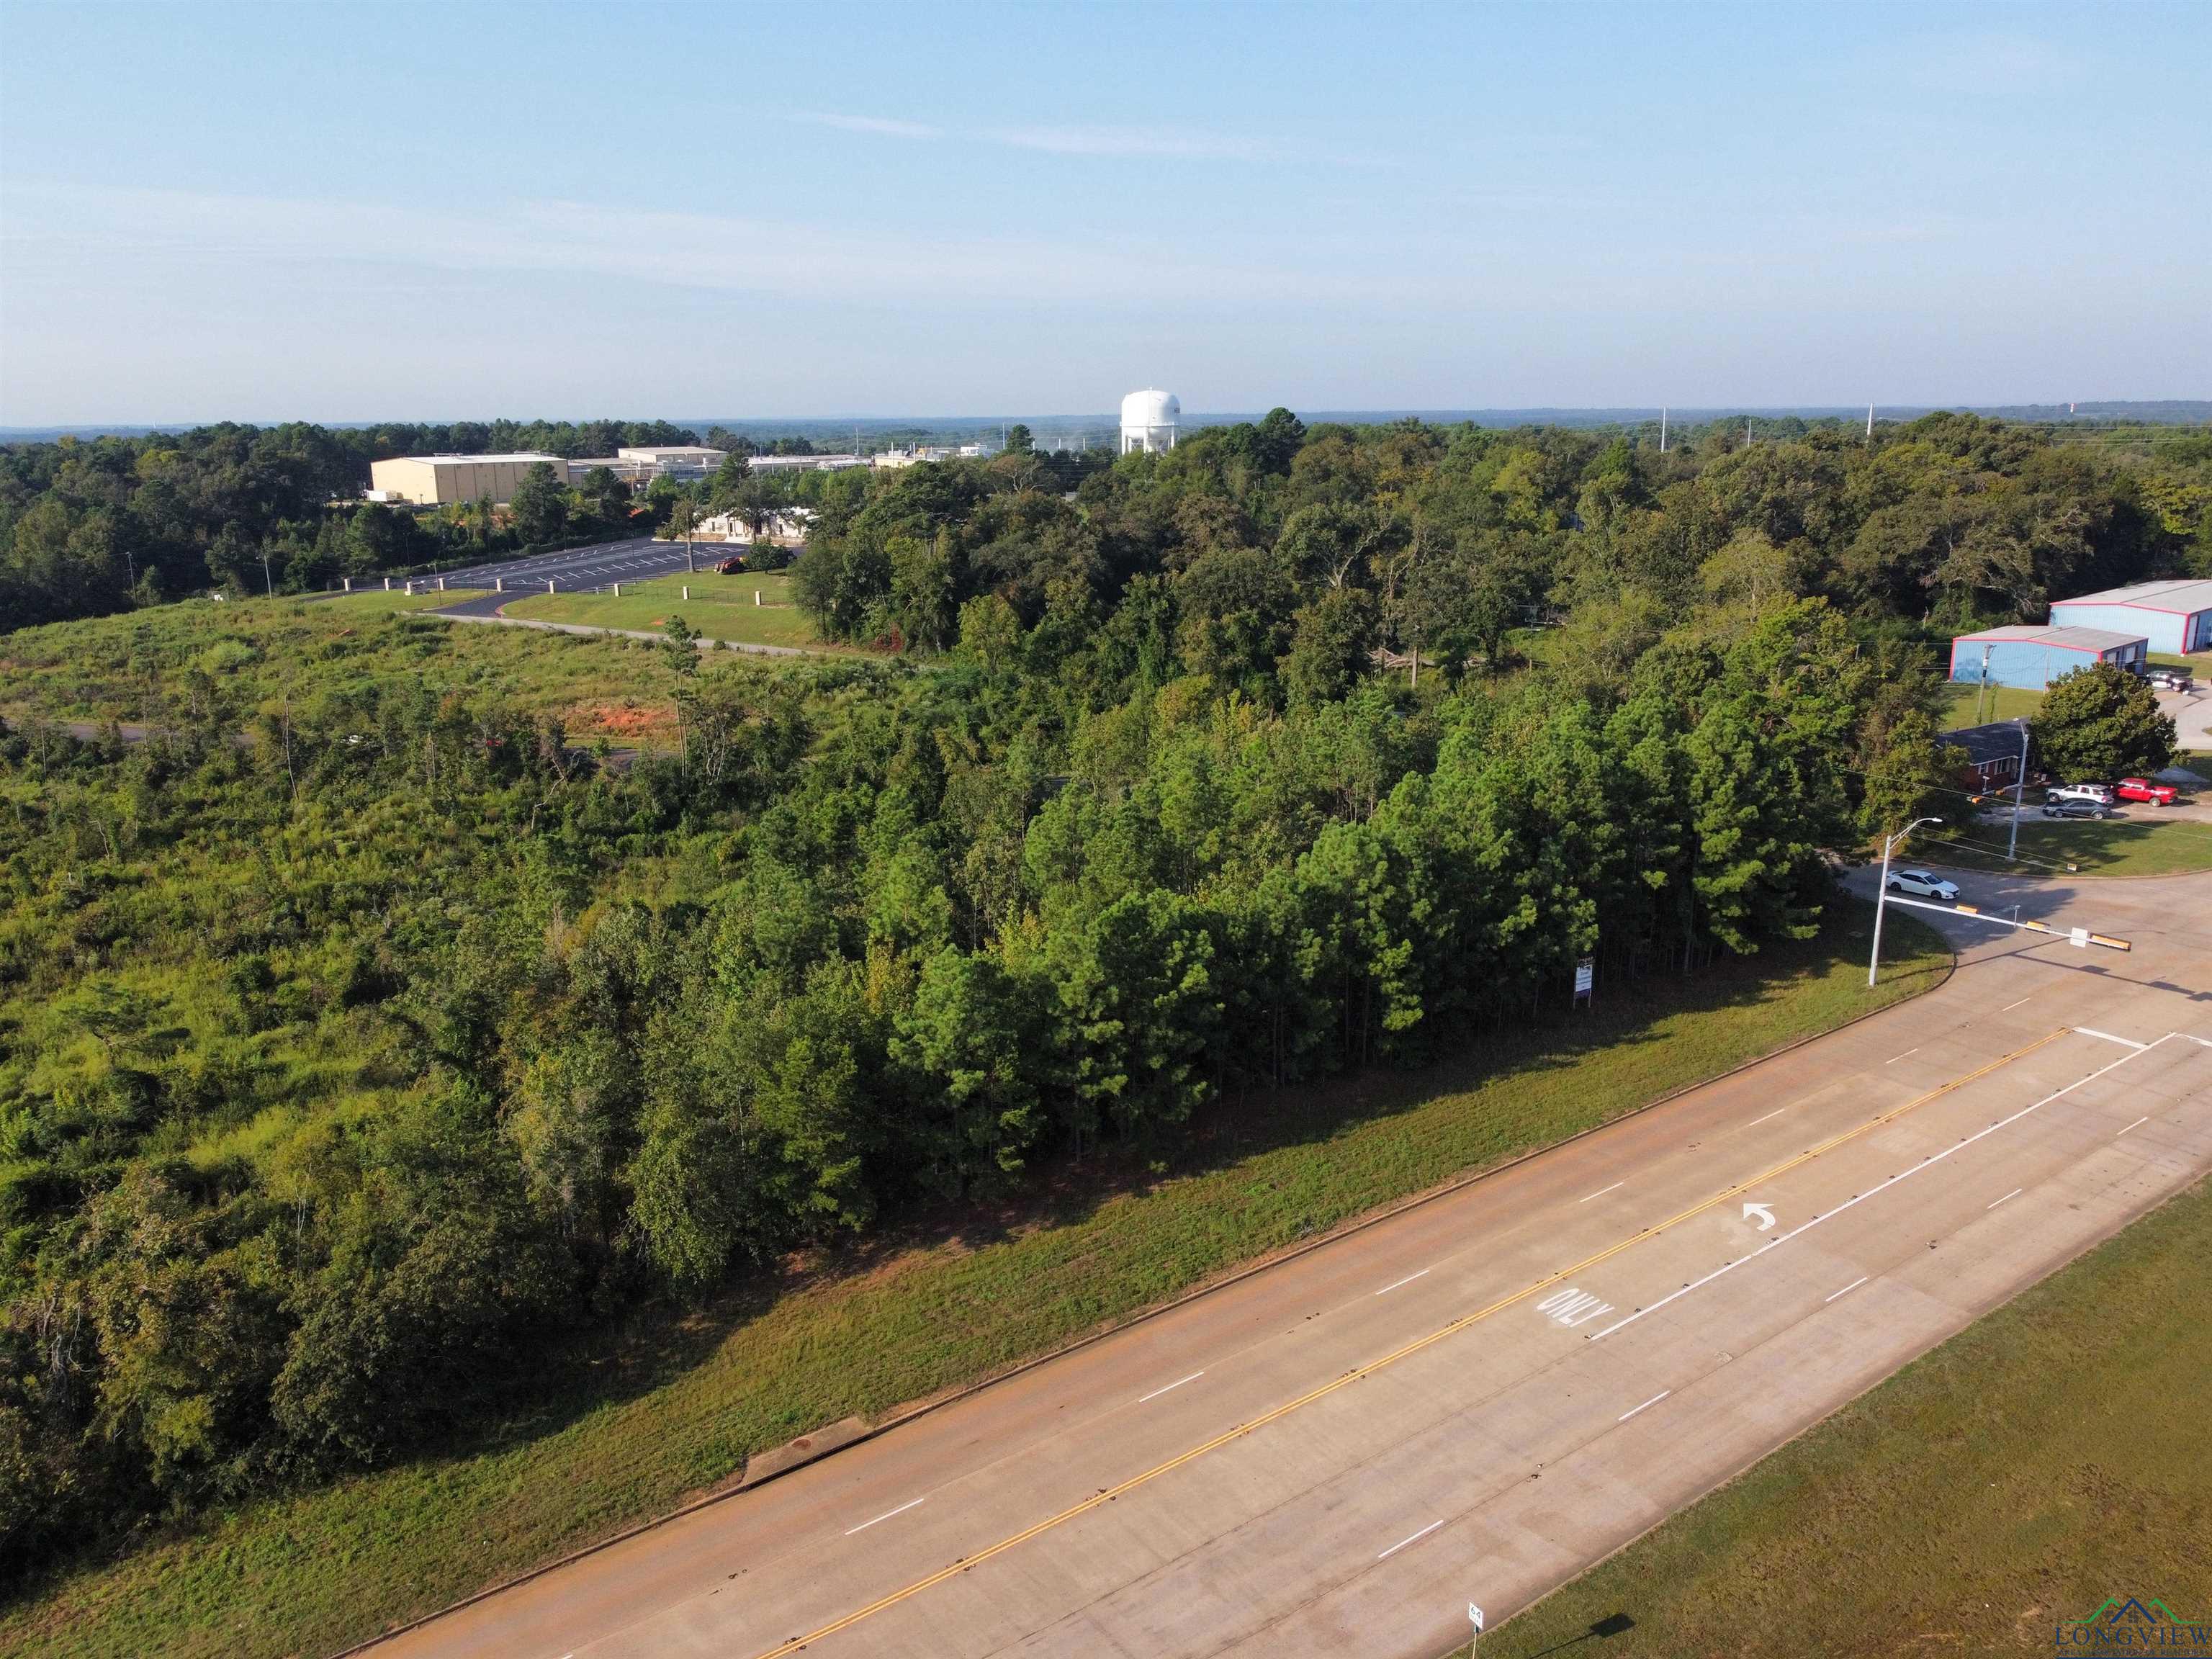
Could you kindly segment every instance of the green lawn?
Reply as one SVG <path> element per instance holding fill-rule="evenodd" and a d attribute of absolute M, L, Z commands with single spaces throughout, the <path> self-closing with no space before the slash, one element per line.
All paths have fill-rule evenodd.
<path fill-rule="evenodd" d="M 623 585 L 623 592 L 568 592 L 520 598 L 507 603 L 503 611 L 509 617 L 653 631 L 678 615 L 699 634 L 721 641 L 828 649 L 808 618 L 788 599 L 789 577 L 785 574 L 718 575 L 708 571 Z M 682 597 L 688 585 L 691 598 Z"/>
<path fill-rule="evenodd" d="M 1723 1654 L 1736 1659 L 1890 1659 L 1898 1655 L 2052 1654 L 2057 1624 L 2088 1616 L 2109 1595 L 2156 1596 L 2183 1619 L 2212 1615 L 2212 1468 L 2204 1434 L 2212 1389 L 2212 1187 L 2203 1183 L 1972 1327 L 1741 1476 L 1481 1640 L 1482 1659 L 1690 1659 Z"/>
<path fill-rule="evenodd" d="M 2012 866 L 2006 862 L 2008 826 L 1977 823 L 1964 840 L 1953 836 L 1928 836 L 1917 842 L 1921 854 L 1929 860 L 1959 867 L 2037 875 L 2145 876 L 2184 873 L 2212 868 L 2212 823 L 2176 819 L 2162 822 L 2037 820 L 2021 823 L 2018 840 L 2019 864 Z"/>
<path fill-rule="evenodd" d="M 1896 965 L 1876 994 L 1864 988 L 1867 910 L 1851 905 L 1817 939 L 1692 976 L 1602 985 L 1593 1011 L 1485 1035 L 1472 1053 L 1420 1075 L 1381 1074 L 1251 1101 L 1214 1115 L 1185 1163 L 1172 1169 L 1093 1158 L 1015 1210 L 908 1231 L 672 1326 L 533 1368 L 534 1395 L 489 1443 L 295 1496 L 244 1504 L 213 1523 L 58 1581 L 0 1617 L 0 1651 L 60 1656 L 258 1656 L 330 1650 L 676 1504 L 741 1468 L 745 1455 L 850 1413 L 873 1414 L 1042 1351 L 1176 1294 L 1226 1268 L 1453 1176 L 1557 1139 L 1941 981 L 1950 957 L 1931 932 L 1899 915 L 1890 920 Z"/>
<path fill-rule="evenodd" d="M 1981 703 L 1981 721 L 1986 723 L 2034 715 L 2045 696 L 2043 691 L 1992 685 L 1985 690 L 1972 684 L 1954 684 L 1947 688 L 1948 704 L 1942 722 L 1944 730 L 1956 730 L 1975 724 L 1978 697 Z"/>

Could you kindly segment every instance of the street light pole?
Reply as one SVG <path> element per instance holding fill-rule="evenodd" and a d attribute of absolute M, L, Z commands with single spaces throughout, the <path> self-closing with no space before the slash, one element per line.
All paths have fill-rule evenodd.
<path fill-rule="evenodd" d="M 1883 916 L 1887 889 L 1887 880 L 1893 848 L 1922 823 L 1941 823 L 1942 819 L 1934 817 L 1924 817 L 1915 820 L 1884 840 L 1880 884 L 1878 887 L 1876 916 L 1874 927 L 1868 986 L 1870 989 L 1875 987 Z"/>
<path fill-rule="evenodd" d="M 2015 782 L 2014 808 L 2008 856 L 2008 863 L 2016 862 L 2017 837 L 2028 750 L 2030 731 L 2027 719 L 2021 720 L 2021 748 Z"/>

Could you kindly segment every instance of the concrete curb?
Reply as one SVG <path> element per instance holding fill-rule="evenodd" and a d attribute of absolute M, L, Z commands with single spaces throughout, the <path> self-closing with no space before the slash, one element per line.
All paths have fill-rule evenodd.
<path fill-rule="evenodd" d="M 1952 946 L 1943 975 L 1920 993 L 1790 1041 L 1722 1072 L 1680 1086 L 1588 1128 L 1451 1178 L 1443 1183 L 1335 1225 L 1325 1232 L 1260 1257 L 1175 1296 L 1021 1361 L 909 1404 L 848 1437 L 833 1437 L 830 1431 L 860 1420 L 848 1419 L 756 1456 L 780 1459 L 776 1467 L 755 1479 L 750 1473 L 754 1458 L 696 1499 L 491 1585 L 449 1605 L 392 1627 L 331 1656 L 345 1659 L 451 1614 L 847 1449 L 1018 1376 L 1454 1194 L 1677 1099 L 1906 1005 L 1946 983 L 1960 965 L 1957 947 Z M 810 1438 L 829 1443 L 786 1462 L 781 1455 Z"/>
<path fill-rule="evenodd" d="M 584 636 L 605 635 L 660 643 L 666 636 L 651 631 L 492 615 L 462 613 L 433 609 L 415 613 L 448 621 L 508 626 Z M 696 647 L 702 651 L 728 650 L 747 653 L 781 657 L 829 658 L 847 653 L 701 637 Z"/>

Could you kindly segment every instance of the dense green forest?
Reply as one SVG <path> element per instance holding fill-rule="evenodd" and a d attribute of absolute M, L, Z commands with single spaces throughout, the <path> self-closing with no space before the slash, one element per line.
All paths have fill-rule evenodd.
<path fill-rule="evenodd" d="M 2212 446 L 2193 433 L 2120 457 L 1987 422 L 1936 416 L 1867 443 L 1834 429 L 1749 447 L 1717 429 L 1669 453 L 1605 434 L 1304 427 L 1284 412 L 1066 477 L 1041 456 L 816 477 L 817 527 L 795 580 L 826 629 L 897 653 L 769 671 L 672 641 L 648 659 L 682 743 L 625 769 L 578 750 L 553 717 L 444 682 L 423 617 L 365 620 L 392 672 L 301 673 L 283 696 L 245 691 L 205 656 L 147 651 L 131 666 L 156 736 L 85 743 L 25 721 L 0 750 L 0 1550 L 24 1563 L 276 1484 L 376 1462 L 467 1427 L 489 1383 L 564 1332 L 720 1284 L 792 1249 L 869 1232 L 918 1204 L 990 1203 L 1099 1146 L 1171 1146 L 1224 1097 L 1370 1065 L 1407 1064 L 1559 1008 L 1582 956 L 1609 976 L 1670 973 L 1810 933 L 1834 891 L 1826 854 L 1913 815 L 1942 783 L 1926 619 L 2015 614 L 2045 592 L 2204 565 Z"/>
<path fill-rule="evenodd" d="M 567 521 L 522 523 L 471 502 L 433 514 L 360 503 L 374 460 L 420 453 L 536 450 L 575 458 L 609 454 L 619 445 L 696 443 L 696 434 L 660 422 L 402 423 L 336 430 L 300 422 L 263 429 L 232 423 L 173 434 L 0 446 L 0 629 L 163 602 L 216 584 L 236 593 L 314 591 L 340 577 L 517 553 L 533 542 L 627 530 L 633 505 L 628 490 L 608 477 L 569 494 L 563 504 Z"/>

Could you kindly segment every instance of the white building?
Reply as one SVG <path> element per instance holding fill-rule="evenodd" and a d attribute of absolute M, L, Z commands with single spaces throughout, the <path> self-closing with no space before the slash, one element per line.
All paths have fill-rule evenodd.
<path fill-rule="evenodd" d="M 1179 398 L 1171 393 L 1151 388 L 1129 393 L 1121 402 L 1120 453 L 1126 454 L 1136 451 L 1159 453 L 1173 448 L 1176 443 L 1181 412 Z"/>

